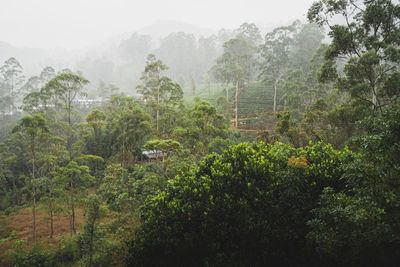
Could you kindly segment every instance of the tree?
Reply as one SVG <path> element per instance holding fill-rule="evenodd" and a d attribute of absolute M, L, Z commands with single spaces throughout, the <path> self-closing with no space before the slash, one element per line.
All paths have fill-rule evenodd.
<path fill-rule="evenodd" d="M 38 76 L 33 76 L 28 79 L 28 80 L 21 88 L 21 93 L 26 94 L 28 94 L 32 92 L 38 92 L 41 86 L 40 79 Z"/>
<path fill-rule="evenodd" d="M 146 203 L 142 210 L 143 223 L 130 247 L 130 255 L 127 262 L 128 266 L 257 266 L 300 266 L 317 265 L 319 258 L 309 246 L 306 237 L 308 230 L 307 221 L 312 218 L 310 211 L 317 206 L 317 200 L 325 187 L 330 186 L 336 190 L 342 190 L 345 185 L 340 179 L 343 173 L 341 166 L 352 153 L 334 151 L 332 147 L 321 143 L 313 144 L 297 150 L 278 142 L 272 146 L 263 144 L 240 144 L 229 148 L 220 155 L 213 154 L 204 158 L 194 172 L 178 176 L 168 182 L 167 187 Z"/>
<path fill-rule="evenodd" d="M 173 80 L 178 81 L 181 87 L 184 87 L 184 82 L 189 81 L 191 75 L 199 73 L 198 67 L 199 61 L 197 48 L 196 43 L 196 39 L 194 35 L 182 32 L 174 32 L 176 33 L 171 33 L 166 37 L 161 40 L 160 47 L 154 52 L 169 68 L 166 72 L 168 76 L 172 78 Z M 195 76 L 196 82 L 200 77 Z"/>
<path fill-rule="evenodd" d="M 61 196 L 65 193 L 64 190 L 62 180 L 60 173 L 60 167 L 67 157 L 65 149 L 65 140 L 56 136 L 51 136 L 46 139 L 47 143 L 42 143 L 46 148 L 41 159 L 41 168 L 40 170 L 43 176 L 46 188 L 47 194 L 41 197 L 42 201 L 47 204 L 46 208 L 48 213 L 48 218 L 50 222 L 49 237 L 49 241 L 53 241 L 54 229 L 54 217 L 56 212 L 60 211 L 60 203 L 62 199 Z"/>
<path fill-rule="evenodd" d="M 217 64 L 213 67 L 213 71 L 215 74 L 217 79 L 227 83 L 226 89 L 227 101 L 228 101 L 228 83 L 234 83 L 236 88 L 234 101 L 235 105 L 235 127 L 238 128 L 238 99 L 241 88 L 246 78 L 249 77 L 250 64 L 252 64 L 251 57 L 252 59 L 253 54 L 249 44 L 243 39 L 235 38 L 228 41 L 223 45 L 224 52 L 217 60 Z"/>
<path fill-rule="evenodd" d="M 49 66 L 46 66 L 41 72 L 39 76 L 41 87 L 42 87 L 48 82 L 56 76 L 56 73 L 53 67 Z"/>
<path fill-rule="evenodd" d="M 343 178 L 348 185 L 346 190 L 337 191 L 330 188 L 326 188 L 320 198 L 319 204 L 313 211 L 314 218 L 309 221 L 310 231 L 308 238 L 320 252 L 321 256 L 341 266 L 397 266 L 398 256 L 400 252 L 399 231 L 399 224 L 400 214 L 397 207 L 400 203 L 400 184 L 398 178 L 400 174 L 400 161 L 398 155 L 400 151 L 400 124 L 399 120 L 400 112 L 400 105 L 397 104 L 385 110 L 381 116 L 372 115 L 362 120 L 360 125 L 364 131 L 362 135 L 355 136 L 352 141 L 357 143 L 360 151 L 353 160 L 349 161 L 343 165 L 345 172 Z"/>
<path fill-rule="evenodd" d="M 312 64 L 311 60 L 321 45 L 321 41 L 325 38 L 324 29 L 319 25 L 312 23 L 305 24 L 300 24 L 295 27 L 299 28 L 293 38 L 292 48 L 290 50 L 290 62 L 291 68 L 296 69 L 301 69 L 304 73 L 308 73 L 310 69 Z"/>
<path fill-rule="evenodd" d="M 323 68 L 323 78 L 337 81 L 337 87 L 344 91 L 349 92 L 351 96 L 360 100 L 359 104 L 369 106 L 375 112 L 381 112 L 385 108 L 397 102 L 400 94 L 398 85 L 400 81 L 399 63 L 400 59 L 399 41 L 400 27 L 400 5 L 390 0 L 366 1 L 357 0 L 347 1 L 333 1 L 321 0 L 314 3 L 308 11 L 308 19 L 320 25 L 327 25 L 330 30 L 329 35 L 332 41 L 325 55 L 326 61 Z M 342 58 L 347 60 L 342 73 L 335 67 L 335 61 Z M 332 24 L 332 19 L 335 15 L 341 17 L 343 24 Z"/>
<path fill-rule="evenodd" d="M 18 89 L 22 86 L 25 78 L 23 74 L 23 69 L 19 62 L 13 57 L 12 57 L 7 60 L 4 63 L 0 68 L 0 73 L 2 74 L 4 82 L 5 89 L 5 93 L 9 95 L 10 97 L 11 102 L 9 104 L 10 112 L 13 113 L 15 109 L 16 94 Z"/>
<path fill-rule="evenodd" d="M 258 76 L 257 72 L 258 72 L 257 64 L 258 50 L 263 40 L 260 31 L 257 26 L 253 23 L 246 23 L 241 24 L 239 28 L 235 30 L 236 38 L 244 40 L 248 45 L 242 48 L 247 50 L 246 53 L 250 55 L 246 60 L 247 61 L 242 63 L 246 69 L 246 82 L 249 83 L 254 80 Z"/>
<path fill-rule="evenodd" d="M 99 156 L 103 156 L 105 151 L 103 149 L 104 128 L 105 124 L 106 116 L 102 111 L 95 109 L 91 111 L 90 112 L 86 117 L 86 121 L 88 125 L 91 129 L 92 131 L 87 138 L 86 142 L 85 143 L 87 147 L 89 153 L 95 155 Z"/>
<path fill-rule="evenodd" d="M 209 150 L 209 144 L 217 137 L 223 137 L 227 134 L 228 126 L 225 120 L 221 115 L 217 114 L 216 108 L 207 102 L 203 101 L 195 104 L 190 112 L 190 116 L 194 125 L 199 131 L 200 135 L 199 138 L 202 145 L 201 148 L 203 149 L 198 148 L 202 155 L 208 154 Z"/>
<path fill-rule="evenodd" d="M 297 21 L 292 24 L 288 26 L 279 27 L 275 29 L 271 32 L 266 34 L 264 44 L 262 44 L 260 53 L 261 55 L 261 71 L 260 76 L 266 81 L 272 81 L 274 89 L 273 106 L 273 115 L 275 116 L 277 109 L 277 93 L 279 82 L 285 79 L 288 73 L 290 65 L 290 49 L 293 43 L 293 38 L 297 29 L 298 23 Z"/>
<path fill-rule="evenodd" d="M 64 182 L 65 187 L 69 189 L 69 196 L 68 203 L 71 211 L 70 216 L 70 231 L 71 235 L 76 235 L 76 220 L 75 207 L 76 197 L 80 190 L 87 187 L 89 183 L 88 183 L 92 178 L 91 174 L 90 176 L 90 171 L 88 167 L 84 165 L 79 165 L 76 161 L 71 161 L 65 166 L 59 168 L 60 174 Z"/>
<path fill-rule="evenodd" d="M 40 144 L 40 140 L 43 136 L 43 134 L 49 131 L 46 120 L 39 114 L 35 114 L 31 116 L 26 116 L 22 118 L 17 126 L 13 129 L 13 133 L 20 132 L 27 138 L 26 142 L 27 142 L 29 148 L 29 152 L 31 160 L 31 175 L 32 191 L 33 209 L 33 231 L 34 243 L 36 244 L 37 239 L 36 236 L 36 209 L 37 187 L 37 157 L 38 149 Z"/>
<path fill-rule="evenodd" d="M 175 83 L 169 78 L 161 75 L 163 71 L 167 70 L 167 66 L 163 64 L 161 60 L 157 60 L 154 55 L 150 54 L 147 58 L 146 66 L 141 78 L 142 84 L 137 87 L 139 92 L 143 94 L 143 98 L 148 106 L 153 110 L 156 122 L 156 135 L 159 136 L 163 133 L 160 130 L 160 117 L 181 103 L 183 95 L 183 92 L 179 84 Z"/>
<path fill-rule="evenodd" d="M 126 166 L 133 164 L 141 155 L 141 148 L 144 144 L 146 140 L 151 132 L 150 120 L 150 116 L 144 112 L 140 107 L 135 107 L 135 108 L 123 110 L 119 115 L 114 121 L 112 127 L 112 132 L 114 147 L 115 154 L 119 162 Z"/>
<path fill-rule="evenodd" d="M 89 81 L 73 73 L 63 72 L 55 77 L 47 83 L 44 89 L 44 93 L 48 93 L 50 97 L 55 97 L 57 102 L 59 100 L 62 104 L 62 108 L 65 112 L 63 119 L 67 124 L 67 149 L 69 153 L 69 160 L 72 161 L 73 159 L 73 136 L 74 134 L 72 117 L 74 108 L 74 102 L 78 96 L 86 95 L 82 92 L 83 90 L 83 86 L 89 83 Z"/>
<path fill-rule="evenodd" d="M 100 249 L 107 244 L 107 241 L 104 237 L 104 233 L 99 229 L 98 222 L 106 213 L 105 207 L 101 205 L 102 199 L 98 195 L 90 194 L 86 202 L 87 214 L 85 221 L 84 229 L 83 234 L 79 237 L 81 238 L 80 242 L 82 247 L 83 253 L 84 266 L 92 267 L 99 264 L 98 260 L 94 260 L 94 255 L 100 252 L 104 254 L 107 252 Z"/>
<path fill-rule="evenodd" d="M 239 93 L 243 88 L 245 82 L 249 83 L 256 72 L 256 58 L 257 48 L 262 38 L 258 29 L 254 24 L 244 23 L 235 31 L 236 36 L 223 44 L 223 53 L 216 61 L 216 63 L 211 70 L 217 80 L 226 83 L 226 101 L 229 101 L 228 87 L 230 83 L 234 83 L 236 88 L 234 100 L 235 106 L 235 127 L 238 128 L 238 111 Z"/>

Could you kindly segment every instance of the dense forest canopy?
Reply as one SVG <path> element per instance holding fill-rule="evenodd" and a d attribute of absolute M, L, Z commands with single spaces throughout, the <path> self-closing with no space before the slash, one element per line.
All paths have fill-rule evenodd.
<path fill-rule="evenodd" d="M 175 31 L 157 42 L 149 35 L 134 33 L 101 57 L 85 57 L 72 69 L 47 66 L 33 76 L 27 75 L 17 57 L 11 57 L 0 63 L 0 265 L 9 266 L 343 266 L 397 266 L 400 258 L 400 3 L 388 0 L 318 0 L 309 7 L 307 23 L 296 20 L 264 32 L 254 23 L 244 22 L 236 29 L 205 36 Z"/>

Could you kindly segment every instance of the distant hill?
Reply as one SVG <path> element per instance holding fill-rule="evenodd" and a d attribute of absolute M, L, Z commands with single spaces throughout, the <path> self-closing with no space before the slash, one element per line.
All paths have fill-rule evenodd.
<path fill-rule="evenodd" d="M 218 31 L 199 27 L 183 22 L 168 20 L 159 20 L 141 29 L 136 29 L 126 33 L 118 34 L 109 38 L 101 43 L 94 44 L 88 47 L 83 47 L 77 50 L 70 50 L 62 48 L 47 49 L 23 47 L 19 47 L 0 40 L 0 66 L 6 60 L 11 57 L 15 57 L 20 62 L 23 67 L 25 75 L 28 77 L 36 75 L 46 66 L 52 66 L 58 70 L 65 68 L 69 68 L 74 69 L 78 61 L 88 57 L 93 58 L 101 58 L 105 56 L 108 58 L 111 53 L 119 46 L 121 42 L 130 38 L 132 34 L 136 32 L 142 34 L 151 35 L 155 46 L 158 46 L 160 39 L 165 37 L 174 32 L 183 32 L 192 34 L 197 37 L 202 36 L 208 36 Z"/>
<path fill-rule="evenodd" d="M 47 66 L 51 66 L 57 69 L 62 69 L 68 67 L 73 66 L 75 59 L 75 53 L 62 48 L 49 49 L 45 49 L 24 47 L 18 47 L 8 43 L 0 41 L 0 65 L 2 65 L 5 61 L 11 57 L 15 58 L 19 61 L 23 68 L 25 76 L 29 77 L 34 75 L 38 75 L 43 68 Z"/>
<path fill-rule="evenodd" d="M 217 30 L 210 29 L 198 27 L 191 24 L 177 21 L 169 20 L 158 20 L 149 25 L 136 31 L 141 34 L 150 35 L 153 39 L 157 40 L 165 37 L 171 33 L 176 32 L 183 32 L 192 34 L 197 37 L 201 36 L 205 36 L 205 37 L 217 32 Z"/>

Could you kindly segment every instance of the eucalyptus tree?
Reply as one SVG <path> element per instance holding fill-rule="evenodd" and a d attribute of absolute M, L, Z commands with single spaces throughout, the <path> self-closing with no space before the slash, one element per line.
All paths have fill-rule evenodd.
<path fill-rule="evenodd" d="M 243 40 L 248 44 L 242 48 L 248 50 L 245 52 L 248 56 L 244 62 L 242 63 L 246 69 L 246 82 L 249 83 L 253 81 L 257 76 L 258 68 L 257 64 L 258 56 L 258 50 L 263 40 L 260 31 L 257 26 L 253 23 L 249 23 L 245 22 L 246 23 L 241 24 L 239 28 L 234 31 L 236 35 L 235 38 Z"/>
<path fill-rule="evenodd" d="M 63 162 L 65 162 L 68 156 L 65 147 L 65 140 L 54 135 L 50 135 L 46 140 L 47 141 L 40 144 L 45 146 L 45 149 L 43 153 L 43 157 L 41 159 L 41 166 L 40 170 L 44 178 L 46 189 L 46 194 L 42 196 L 41 200 L 46 203 L 45 207 L 48 213 L 48 219 L 50 223 L 49 234 L 49 240 L 52 242 L 54 234 L 54 217 L 56 213 L 61 210 L 62 196 L 65 195 L 64 185 L 60 176 L 60 168 Z"/>
<path fill-rule="evenodd" d="M 194 35 L 182 32 L 176 32 L 170 34 L 166 37 L 161 40 L 160 47 L 154 52 L 165 64 L 169 66 L 168 71 L 167 69 L 166 74 L 174 80 L 179 81 L 181 86 L 184 87 L 183 83 L 189 81 L 191 75 L 198 73 L 199 63 L 198 51 L 196 39 Z M 197 81 L 201 76 L 197 77 L 197 75 L 194 76 Z"/>
<path fill-rule="evenodd" d="M 79 96 L 83 96 L 87 95 L 83 91 L 84 86 L 90 82 L 82 77 L 73 73 L 64 72 L 59 74 L 47 83 L 44 90 L 50 94 L 49 96 L 55 98 L 59 102 L 55 104 L 58 106 L 60 105 L 62 110 L 64 110 L 64 114 L 62 118 L 65 123 L 66 121 L 67 135 L 67 149 L 69 153 L 69 160 L 71 161 L 73 158 L 73 140 L 74 133 L 72 116 L 74 111 L 74 102 Z"/>
<path fill-rule="evenodd" d="M 216 108 L 207 102 L 203 101 L 195 104 L 195 105 L 190 111 L 190 117 L 195 128 L 199 132 L 200 150 L 199 152 L 203 155 L 207 154 L 209 151 L 209 146 L 212 141 L 217 137 L 226 137 L 228 129 L 228 125 L 226 121 L 223 116 L 218 114 Z"/>
<path fill-rule="evenodd" d="M 21 93 L 25 95 L 25 94 L 29 94 L 31 92 L 36 92 L 40 89 L 41 85 L 40 82 L 40 78 L 37 76 L 31 76 L 21 88 Z"/>
<path fill-rule="evenodd" d="M 40 84 L 41 86 L 39 87 L 42 87 L 48 82 L 56 76 L 56 73 L 54 68 L 50 66 L 46 66 L 41 72 L 39 76 Z"/>
<path fill-rule="evenodd" d="M 124 109 L 113 119 L 111 135 L 113 136 L 113 146 L 116 158 L 124 167 L 131 165 L 141 156 L 141 148 L 151 133 L 150 116 L 139 107 Z"/>
<path fill-rule="evenodd" d="M 70 161 L 67 165 L 59 168 L 59 174 L 63 183 L 69 192 L 69 198 L 67 202 L 65 202 L 69 205 L 70 211 L 70 231 L 71 235 L 76 235 L 76 215 L 75 206 L 77 195 L 83 190 L 88 188 L 89 182 L 94 178 L 90 174 L 90 170 L 88 166 L 78 164 L 76 161 Z"/>
<path fill-rule="evenodd" d="M 249 74 L 249 64 L 251 64 L 249 60 L 252 56 L 251 50 L 248 43 L 243 39 L 235 38 L 230 40 L 223 44 L 224 53 L 217 59 L 216 64 L 213 68 L 215 75 L 218 80 L 226 82 L 227 85 L 231 83 L 235 84 L 235 95 L 234 99 L 235 107 L 235 126 L 238 127 L 238 99 L 240 90 L 243 88 L 244 81 L 246 80 Z M 228 102 L 228 86 L 226 86 L 226 90 L 227 100 Z"/>
<path fill-rule="evenodd" d="M 71 210 L 71 225 L 70 223 L 71 233 L 76 234 L 75 211 L 75 192 L 77 185 L 76 177 L 78 174 L 84 176 L 89 175 L 86 170 L 87 166 L 79 166 L 74 160 L 73 146 L 75 141 L 75 129 L 72 117 L 74 113 L 74 101 L 80 96 L 84 96 L 83 87 L 90 82 L 89 81 L 80 76 L 75 74 L 68 70 L 64 70 L 48 82 L 40 91 L 41 96 L 40 96 L 45 108 L 47 107 L 47 102 L 49 101 L 53 103 L 54 107 L 49 107 L 55 109 L 55 120 L 54 122 L 56 127 L 61 129 L 54 129 L 62 133 L 61 138 L 65 139 L 67 154 L 68 152 L 67 166 L 63 167 L 62 172 L 68 181 L 67 186 L 69 190 L 69 198 Z M 58 118 L 62 121 L 59 123 Z"/>
<path fill-rule="evenodd" d="M 10 103 L 8 104 L 11 114 L 15 109 L 16 94 L 18 89 L 23 85 L 25 78 L 23 73 L 23 69 L 21 65 L 18 60 L 12 57 L 7 60 L 4 63 L 0 68 L 0 73 L 3 78 L 3 93 L 9 96 Z"/>
<path fill-rule="evenodd" d="M 234 99 L 235 109 L 235 126 L 237 129 L 238 123 L 238 100 L 240 91 L 243 89 L 245 82 L 249 83 L 256 72 L 256 67 L 257 47 L 261 41 L 262 38 L 258 29 L 254 24 L 244 23 L 235 31 L 236 36 L 223 44 L 223 54 L 216 60 L 216 64 L 212 67 L 211 71 L 217 80 L 226 84 L 226 100 L 229 101 L 229 96 L 228 87 L 231 83 L 235 84 L 235 95 Z"/>
<path fill-rule="evenodd" d="M 275 117 L 277 102 L 277 91 L 280 82 L 284 80 L 288 73 L 290 65 L 290 50 L 294 41 L 293 39 L 297 30 L 299 22 L 297 21 L 288 26 L 284 26 L 276 28 L 273 31 L 266 34 L 264 43 L 262 44 L 260 49 L 261 63 L 261 70 L 260 77 L 265 81 L 272 81 L 274 89 L 273 104 L 273 114 Z"/>
<path fill-rule="evenodd" d="M 17 126 L 13 128 L 13 133 L 20 132 L 22 137 L 24 138 L 29 150 L 28 154 L 30 155 L 31 167 L 31 175 L 32 195 L 33 205 L 32 209 L 33 213 L 33 233 L 34 243 L 36 244 L 37 239 L 36 234 L 36 211 L 37 189 L 37 155 L 40 148 L 40 141 L 44 134 L 49 131 L 46 120 L 39 114 L 35 114 L 31 116 L 26 116 L 21 119 Z"/>
<path fill-rule="evenodd" d="M 105 132 L 104 128 L 106 123 L 106 119 L 107 117 L 105 113 L 97 109 L 94 109 L 87 115 L 86 120 L 87 124 L 86 125 L 90 129 L 88 133 L 84 136 L 85 141 L 85 145 L 88 153 L 93 155 L 102 156 L 104 155 L 104 147 L 103 140 L 105 136 Z"/>
<path fill-rule="evenodd" d="M 150 107 L 155 117 L 156 125 L 156 135 L 159 136 L 163 133 L 160 130 L 160 117 L 166 113 L 170 112 L 174 108 L 178 106 L 182 102 L 183 92 L 180 86 L 168 77 L 161 75 L 169 68 L 163 64 L 161 60 L 157 60 L 153 54 L 149 54 L 147 58 L 145 69 L 140 79 L 141 79 L 142 84 L 137 87 L 138 91 L 143 95 L 146 105 Z"/>
<path fill-rule="evenodd" d="M 400 5 L 398 1 L 384 0 L 371 1 L 353 0 L 339 0 L 333 1 L 321 0 L 315 2 L 308 11 L 308 19 L 312 22 L 327 26 L 330 30 L 329 35 L 332 39 L 325 56 L 326 61 L 322 69 L 322 78 L 333 80 L 337 82 L 337 87 L 347 92 L 360 103 L 371 108 L 373 112 L 379 112 L 397 102 L 400 95 L 399 85 L 400 77 L 399 65 L 400 61 Z M 336 63 L 340 58 L 347 61 L 344 67 L 343 71 L 339 71 Z M 336 21 L 342 21 L 342 24 L 335 24 Z M 333 21 L 334 17 L 342 19 Z"/>

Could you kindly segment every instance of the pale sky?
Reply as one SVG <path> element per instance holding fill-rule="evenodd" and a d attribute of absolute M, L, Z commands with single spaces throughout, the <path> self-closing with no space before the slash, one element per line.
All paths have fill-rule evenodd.
<path fill-rule="evenodd" d="M 81 48 L 95 44 L 113 36 L 128 32 L 132 32 L 150 24 L 155 21 L 167 19 L 185 22 L 204 28 L 218 29 L 223 28 L 234 29 L 244 22 L 253 22 L 259 24 L 275 24 L 284 23 L 296 19 L 306 20 L 306 15 L 307 10 L 315 0 L 144 0 L 140 1 L 134 0 L 0 0 L 0 40 L 18 46 L 46 48 L 62 47 L 67 48 Z"/>

